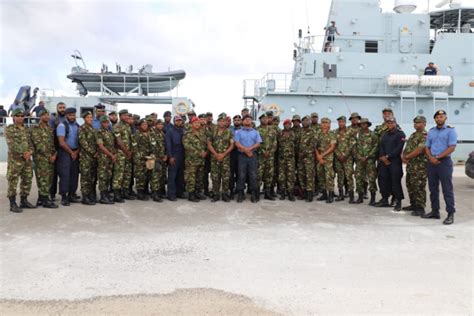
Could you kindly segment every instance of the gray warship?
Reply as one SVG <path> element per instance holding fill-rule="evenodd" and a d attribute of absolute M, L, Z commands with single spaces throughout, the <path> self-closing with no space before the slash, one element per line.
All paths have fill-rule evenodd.
<path fill-rule="evenodd" d="M 334 119 L 341 115 L 358 112 L 377 124 L 381 123 L 381 109 L 388 107 L 393 109 L 398 122 L 405 131 L 412 131 L 412 119 L 418 115 L 425 115 L 430 122 L 435 109 L 445 109 L 448 114 L 448 122 L 457 129 L 459 142 L 455 157 L 465 160 L 474 147 L 474 27 L 474 7 L 451 1 L 442 1 L 435 10 L 427 10 L 423 13 L 414 13 L 418 1 L 395 1 L 394 12 L 383 12 L 379 0 L 332 0 L 327 22 L 336 21 L 339 34 L 332 43 L 327 43 L 327 36 L 298 33 L 298 41 L 293 52 L 294 66 L 292 73 L 268 73 L 260 79 L 244 80 L 243 100 L 245 104 L 256 113 L 271 110 L 282 118 L 290 118 L 294 113 L 303 114 L 318 112 L 320 117 L 326 116 Z M 424 69 L 430 61 L 437 65 L 439 72 L 437 76 L 424 76 Z"/>

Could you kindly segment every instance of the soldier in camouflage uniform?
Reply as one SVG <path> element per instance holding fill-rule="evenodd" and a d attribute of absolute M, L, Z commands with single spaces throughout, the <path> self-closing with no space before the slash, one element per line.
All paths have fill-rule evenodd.
<path fill-rule="evenodd" d="M 194 202 L 200 201 L 200 197 L 196 195 L 196 190 L 198 190 L 198 183 L 200 176 L 202 179 L 202 170 L 204 167 L 205 159 L 207 155 L 207 146 L 204 145 L 202 141 L 202 135 L 206 135 L 200 131 L 202 127 L 201 120 L 197 118 L 193 118 L 192 123 L 192 130 L 185 133 L 182 140 L 185 152 L 185 166 L 184 175 L 186 187 L 188 194 L 188 200 Z"/>
<path fill-rule="evenodd" d="M 355 139 L 346 126 L 346 116 L 341 116 L 337 119 L 339 128 L 335 130 L 337 141 L 336 149 L 334 153 L 335 159 L 335 168 L 337 176 L 337 181 L 339 194 L 335 201 L 344 201 L 344 195 L 343 188 L 345 183 L 347 183 L 347 188 L 349 195 L 349 203 L 354 204 L 354 189 L 353 168 L 352 151 L 355 144 Z"/>
<path fill-rule="evenodd" d="M 104 115 L 100 117 L 101 126 L 96 135 L 96 141 L 98 148 L 98 174 L 100 197 L 100 204 L 114 204 L 113 199 L 109 198 L 108 193 L 109 185 L 112 179 L 114 166 L 117 156 L 117 152 L 115 146 L 115 141 L 113 133 L 110 130 L 109 120 L 107 116 Z"/>
<path fill-rule="evenodd" d="M 227 116 L 225 113 L 221 113 L 218 117 L 218 128 L 212 133 L 211 137 L 209 137 L 207 145 L 209 150 L 212 155 L 211 160 L 211 176 L 213 188 L 213 195 L 212 202 L 217 202 L 220 198 L 220 190 L 222 185 L 222 200 L 226 202 L 230 201 L 229 189 L 230 171 L 230 154 L 234 147 L 233 140 L 233 136 L 230 130 L 226 128 Z"/>
<path fill-rule="evenodd" d="M 46 208 L 56 208 L 58 207 L 53 201 L 49 199 L 49 191 L 53 177 L 56 157 L 56 151 L 53 131 L 49 124 L 49 112 L 44 108 L 39 111 L 38 114 L 40 121 L 38 125 L 32 127 L 31 132 L 31 139 L 34 149 L 33 155 L 38 192 L 38 199 L 37 206 L 42 206 Z"/>
<path fill-rule="evenodd" d="M 347 127 L 347 131 L 351 136 L 355 140 L 360 130 L 360 121 L 361 117 L 357 112 L 353 112 L 349 118 L 351 125 Z M 354 173 L 355 165 L 356 161 L 354 147 L 351 150 L 351 156 L 353 175 Z M 345 185 L 346 191 L 344 197 L 348 196 L 348 186 L 346 182 Z M 366 182 L 365 187 L 364 198 L 367 198 L 366 194 L 367 188 L 367 184 Z"/>
<path fill-rule="evenodd" d="M 278 179 L 280 191 L 280 200 L 284 200 L 287 194 L 289 200 L 293 202 L 295 199 L 293 191 L 296 179 L 295 156 L 295 152 L 296 142 L 295 137 L 291 128 L 291 119 L 286 119 L 283 124 L 284 129 L 279 132 L 278 137 L 278 152 L 277 150 L 278 158 Z"/>
<path fill-rule="evenodd" d="M 413 216 L 420 216 L 424 215 L 424 210 L 426 203 L 427 163 L 428 159 L 424 152 L 427 135 L 426 126 L 426 118 L 423 116 L 418 116 L 414 118 L 414 127 L 416 131 L 412 133 L 408 140 L 404 151 L 402 157 L 403 162 L 407 165 L 406 170 L 407 175 L 406 180 L 406 185 L 410 201 L 410 206 L 402 208 L 405 210 L 411 210 Z"/>
<path fill-rule="evenodd" d="M 8 157 L 7 176 L 8 186 L 7 195 L 10 201 L 10 211 L 18 213 L 22 212 L 22 208 L 37 208 L 27 200 L 31 188 L 33 173 L 31 156 L 33 152 L 33 147 L 29 135 L 29 131 L 24 125 L 24 113 L 22 109 L 16 108 L 12 113 L 14 124 L 8 125 L 5 131 L 8 148 Z M 21 179 L 20 188 L 20 208 L 16 203 L 16 190 L 20 179 Z"/>
<path fill-rule="evenodd" d="M 383 136 L 388 130 L 387 119 L 394 117 L 393 116 L 393 110 L 390 108 L 385 108 L 382 110 L 383 120 L 384 122 L 381 124 L 375 127 L 374 132 L 378 139 L 379 144 Z"/>
<path fill-rule="evenodd" d="M 128 122 L 131 119 L 128 114 L 128 110 L 122 110 L 119 112 L 120 122 L 113 127 L 113 132 L 115 137 L 115 141 L 118 148 L 116 161 L 114 165 L 113 175 L 113 179 L 112 183 L 114 192 L 114 202 L 123 203 L 125 198 L 130 200 L 135 198 L 129 194 L 129 186 L 131 181 L 132 171 L 132 161 L 131 132 L 131 128 Z"/>
<path fill-rule="evenodd" d="M 312 202 L 313 198 L 315 173 L 314 166 L 314 162 L 316 151 L 317 141 L 314 132 L 310 126 L 310 117 L 306 115 L 303 119 L 303 127 L 300 132 L 300 134 L 296 141 L 296 146 L 299 150 L 298 155 L 298 172 L 300 179 L 300 184 L 303 191 L 303 198 L 308 202 Z"/>
<path fill-rule="evenodd" d="M 275 191 L 275 186 L 277 186 L 277 191 L 280 192 L 280 189 L 278 183 L 278 172 L 279 174 L 278 165 L 278 149 L 275 150 L 274 159 L 274 171 L 271 188 L 270 194 L 276 199 L 277 195 Z M 267 111 L 267 117 L 271 112 L 272 120 L 268 119 L 268 125 L 272 127 L 275 131 L 276 137 L 277 139 L 281 130 L 279 126 L 280 122 L 280 117 L 275 115 L 272 111 Z"/>
<path fill-rule="evenodd" d="M 319 163 L 318 166 L 322 171 L 323 180 L 325 185 L 325 189 L 322 195 L 318 200 L 326 200 L 326 203 L 332 203 L 334 199 L 334 151 L 336 147 L 337 139 L 335 134 L 330 130 L 330 126 L 331 122 L 329 118 L 321 118 L 321 130 L 317 146 L 317 158 Z"/>
<path fill-rule="evenodd" d="M 321 173 L 320 168 L 318 168 L 318 163 L 317 159 L 314 160 L 315 168 L 314 166 L 315 174 L 315 190 L 314 195 L 317 196 L 319 192 L 323 191 L 324 183 L 322 181 L 323 177 Z M 320 132 L 321 130 L 321 126 L 319 123 L 319 115 L 316 111 L 310 114 L 311 120 L 311 127 L 313 130 L 317 139 L 319 139 Z"/>
<path fill-rule="evenodd" d="M 162 175 L 164 172 L 166 159 L 164 135 L 161 131 L 158 130 L 157 125 L 158 120 L 154 122 L 150 131 L 152 154 L 156 159 L 155 162 L 155 167 L 153 171 L 152 169 L 149 177 L 152 194 L 151 194 L 153 201 L 158 202 L 162 202 L 159 191 L 162 179 Z"/>
<path fill-rule="evenodd" d="M 83 115 L 84 123 L 79 130 L 79 142 L 81 150 L 81 153 L 79 157 L 79 163 L 81 176 L 80 180 L 82 197 L 82 204 L 89 205 L 96 205 L 96 200 L 95 194 L 96 188 L 95 186 L 97 173 L 97 158 L 98 154 L 97 151 L 96 136 L 95 138 L 96 131 L 92 125 L 93 117 L 92 112 L 85 112 Z"/>
<path fill-rule="evenodd" d="M 300 139 L 302 129 L 301 124 L 301 119 L 300 115 L 296 114 L 292 116 L 292 126 L 291 130 L 292 130 L 294 135 L 296 144 L 295 151 L 295 156 L 296 178 L 296 185 L 299 190 L 302 190 L 302 186 L 303 186 L 300 173 L 302 168 L 300 165 L 299 160 L 299 137 Z M 297 196 L 301 196 L 299 194 L 303 192 L 299 191 Z"/>
<path fill-rule="evenodd" d="M 274 173 L 274 158 L 277 147 L 277 135 L 273 126 L 268 125 L 268 117 L 266 113 L 264 113 L 259 117 L 260 121 L 260 125 L 257 129 L 262 139 L 262 143 L 258 150 L 258 172 L 257 187 L 260 188 L 263 181 L 264 189 L 264 198 L 268 200 L 275 200 L 271 193 L 272 186 Z"/>
<path fill-rule="evenodd" d="M 357 204 L 363 203 L 363 199 L 366 183 L 368 184 L 368 188 L 371 195 L 369 205 L 374 206 L 377 188 L 376 184 L 377 174 L 376 164 L 378 153 L 378 137 L 368 128 L 373 124 L 366 118 L 362 118 L 360 121 L 360 130 L 357 136 L 354 150 L 356 161 L 356 185 L 358 194 L 358 198 L 356 202 Z"/>
<path fill-rule="evenodd" d="M 156 163 L 159 163 L 159 185 L 158 190 L 160 198 L 166 198 L 167 168 L 167 159 L 165 147 L 165 138 L 164 123 L 162 119 L 157 119 L 156 124 L 156 138 L 158 143 L 163 145 L 163 155 L 162 159 L 158 159 Z"/>

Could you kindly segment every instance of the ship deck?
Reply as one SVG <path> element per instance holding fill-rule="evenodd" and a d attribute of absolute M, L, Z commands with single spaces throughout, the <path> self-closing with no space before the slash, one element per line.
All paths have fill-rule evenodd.
<path fill-rule="evenodd" d="M 78 204 L 53 210 L 45 209 L 26 210 L 23 214 L 12 214 L 7 209 L 5 163 L 0 166 L 1 261 L 0 278 L 0 310 L 2 314 L 105 314 L 129 314 L 133 310 L 138 314 L 205 314 L 248 315 L 281 313 L 298 315 L 311 314 L 379 314 L 471 314 L 473 310 L 473 238 L 474 217 L 473 206 L 474 181 L 465 176 L 463 166 L 456 166 L 454 180 L 458 213 L 454 225 L 445 226 L 438 220 L 423 220 L 404 212 L 396 213 L 386 208 L 376 208 L 339 202 L 330 205 L 319 202 L 264 201 L 252 205 L 248 200 L 242 204 L 205 201 L 193 204 L 185 201 L 159 203 L 135 201 L 104 207 L 100 205 L 89 207 Z M 34 186 L 30 199 L 36 202 L 36 190 Z"/>

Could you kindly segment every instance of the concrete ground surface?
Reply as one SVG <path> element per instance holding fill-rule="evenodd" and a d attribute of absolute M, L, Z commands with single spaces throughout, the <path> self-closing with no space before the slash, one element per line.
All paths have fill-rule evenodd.
<path fill-rule="evenodd" d="M 442 212 L 442 220 L 421 219 L 406 212 L 396 213 L 387 208 L 375 208 L 364 205 L 349 205 L 347 201 L 330 204 L 315 202 L 264 201 L 252 205 L 248 199 L 242 204 L 204 201 L 199 203 L 129 201 L 124 204 L 87 206 L 77 204 L 52 210 L 40 208 L 15 214 L 9 212 L 6 196 L 7 185 L 3 166 L 0 170 L 0 212 L 1 216 L 0 235 L 0 315 L 22 314 L 87 315 L 97 314 L 124 315 L 244 315 L 383 314 L 469 315 L 473 313 L 473 238 L 474 216 L 473 209 L 474 181 L 463 175 L 463 167 L 456 167 L 454 180 L 457 208 L 454 225 L 441 225 L 446 213 Z M 36 188 L 32 189 L 31 201 L 36 201 Z"/>

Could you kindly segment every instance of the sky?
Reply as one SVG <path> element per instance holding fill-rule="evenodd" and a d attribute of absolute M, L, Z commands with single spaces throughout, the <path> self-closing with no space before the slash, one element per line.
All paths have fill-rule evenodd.
<path fill-rule="evenodd" d="M 306 33 L 308 27 L 313 35 L 323 35 L 331 0 L 293 0 L 289 1 L 245 0 L 138 0 L 94 0 L 0 0 L 0 103 L 8 107 L 12 102 L 20 86 L 27 85 L 44 89 L 53 89 L 56 96 L 76 96 L 75 85 L 66 78 L 74 64 L 70 56 L 76 48 L 81 52 L 89 71 L 99 73 L 102 63 L 106 63 L 110 70 L 115 70 L 115 62 L 121 64 L 124 70 L 130 63 L 136 69 L 143 64 L 152 64 L 155 72 L 180 69 L 186 70 L 187 75 L 178 88 L 172 91 L 172 95 L 190 98 L 196 105 L 196 112 L 238 113 L 244 104 L 242 99 L 244 79 L 260 79 L 268 72 L 291 72 L 293 67 L 292 52 L 298 29 L 303 29 Z M 162 113 L 171 107 L 167 105 L 128 105 L 119 105 L 141 115 L 153 112 Z M 381 1 L 385 10 L 393 7 L 393 1 Z"/>

